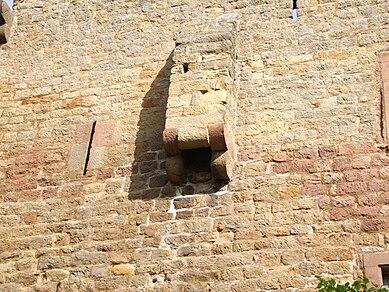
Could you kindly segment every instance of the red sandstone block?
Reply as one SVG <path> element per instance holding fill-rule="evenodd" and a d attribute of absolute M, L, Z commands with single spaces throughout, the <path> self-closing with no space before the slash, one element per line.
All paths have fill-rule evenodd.
<path fill-rule="evenodd" d="M 12 184 L 9 185 L 9 189 L 15 191 L 20 191 L 29 190 L 29 191 L 37 189 L 38 185 L 37 181 L 33 179 L 28 177 L 23 177 L 25 178 L 14 181 Z"/>
<path fill-rule="evenodd" d="M 259 149 L 255 147 L 244 147 L 239 149 L 238 156 L 239 161 L 243 161 L 254 160 L 259 159 L 261 155 Z"/>
<path fill-rule="evenodd" d="M 44 172 L 47 173 L 51 174 L 56 173 L 63 173 L 65 171 L 66 167 L 66 163 L 62 162 L 57 162 L 59 163 L 52 163 L 43 167 Z"/>
<path fill-rule="evenodd" d="M 33 153 L 29 154 L 24 154 L 17 157 L 15 163 L 17 167 L 25 167 L 32 168 L 40 166 L 42 162 L 42 157 L 43 157 L 41 153 Z"/>
<path fill-rule="evenodd" d="M 78 125 L 76 132 L 76 143 L 81 144 L 88 144 L 91 136 L 92 128 L 93 123 L 91 122 L 87 123 L 86 123 Z"/>
<path fill-rule="evenodd" d="M 323 146 L 319 147 L 318 151 L 320 156 L 323 157 L 331 157 L 336 156 L 337 152 L 336 147 L 332 145 L 327 145 L 329 146 Z"/>
<path fill-rule="evenodd" d="M 368 181 L 372 179 L 373 178 L 379 177 L 379 173 L 378 169 L 365 169 L 361 170 L 353 170 L 345 171 L 344 174 L 345 179 L 350 182 L 359 180 L 362 181 Z"/>
<path fill-rule="evenodd" d="M 330 210 L 330 219 L 335 221 L 339 221 L 344 220 L 350 217 L 351 215 L 351 209 L 349 208 L 334 208 Z"/>
<path fill-rule="evenodd" d="M 284 151 L 276 153 L 275 152 L 272 156 L 272 160 L 276 162 L 284 162 L 288 160 L 288 156 L 286 152 Z"/>
<path fill-rule="evenodd" d="M 373 219 L 369 220 L 363 221 L 361 227 L 362 231 L 371 232 L 384 231 L 389 230 L 389 221 L 386 219 Z"/>
<path fill-rule="evenodd" d="M 378 203 L 378 196 L 374 193 L 371 193 L 367 194 L 363 194 L 359 196 L 358 197 L 358 204 L 361 206 L 376 206 Z"/>
<path fill-rule="evenodd" d="M 180 154 L 180 151 L 178 147 L 178 129 L 176 128 L 168 128 L 170 129 L 165 129 L 163 132 L 163 139 L 165 151 L 168 156 L 174 156 Z"/>
<path fill-rule="evenodd" d="M 112 120 L 108 120 L 110 121 L 100 121 L 96 123 L 95 132 L 93 139 L 92 146 L 93 147 L 106 146 L 114 144 L 119 140 L 119 126 L 117 122 Z"/>
<path fill-rule="evenodd" d="M 366 143 L 362 144 L 358 144 L 357 147 L 357 153 L 373 153 L 378 151 L 377 147 L 372 143 Z"/>
<path fill-rule="evenodd" d="M 376 152 L 378 151 L 374 144 L 370 143 L 361 143 L 359 144 L 344 144 L 339 146 L 339 155 L 350 155 L 354 154 L 371 153 Z"/>
<path fill-rule="evenodd" d="M 273 172 L 276 173 L 286 173 L 290 171 L 290 167 L 291 167 L 289 162 L 280 162 L 282 163 L 277 163 L 272 165 Z"/>
<path fill-rule="evenodd" d="M 351 155 L 355 153 L 355 145 L 353 144 L 342 144 L 344 145 L 339 145 L 339 155 Z"/>
<path fill-rule="evenodd" d="M 350 182 L 342 183 L 337 186 L 337 193 L 340 194 L 347 194 L 362 193 L 367 191 L 367 184 L 364 182 L 358 181 L 354 181 L 356 182 Z"/>
<path fill-rule="evenodd" d="M 362 181 L 366 181 L 371 179 L 374 178 L 379 177 L 379 170 L 377 169 L 365 169 L 360 171 L 361 175 L 361 179 Z"/>
<path fill-rule="evenodd" d="M 36 189 L 34 190 L 24 190 L 17 193 L 17 199 L 19 202 L 28 201 L 35 201 L 40 198 L 42 193 L 41 190 L 36 190 Z"/>
<path fill-rule="evenodd" d="M 39 176 L 39 177 L 37 180 L 39 187 L 48 187 L 59 186 L 62 182 L 62 176 L 59 175 L 54 178 L 47 177 L 43 176 Z"/>
<path fill-rule="evenodd" d="M 295 158 L 302 159 L 317 159 L 319 156 L 318 149 L 314 148 L 304 148 L 306 149 L 302 149 L 295 153 Z"/>
<path fill-rule="evenodd" d="M 387 193 L 383 193 L 378 196 L 378 198 L 379 202 L 385 204 L 389 204 L 389 192 L 385 192 Z"/>
<path fill-rule="evenodd" d="M 75 183 L 70 183 L 72 184 L 63 185 L 58 191 L 58 196 L 63 197 L 73 197 L 80 196 L 81 193 L 83 189 L 83 187 L 81 184 Z"/>
<path fill-rule="evenodd" d="M 314 161 L 307 160 L 304 160 L 300 161 L 293 161 L 291 164 L 291 171 L 298 172 L 302 172 L 311 173 L 316 171 L 316 166 L 314 162 Z"/>
<path fill-rule="evenodd" d="M 10 202 L 14 203 L 18 201 L 18 195 L 13 192 L 6 192 L 8 193 L 3 192 L 0 196 L 0 202 Z M 3 189 L 5 188 L 0 188 Z"/>
<path fill-rule="evenodd" d="M 37 175 L 39 171 L 39 169 L 35 168 L 16 168 L 18 167 L 11 169 L 5 171 L 6 177 L 8 179 L 19 179 L 25 176 L 30 175 Z"/>
<path fill-rule="evenodd" d="M 117 170 L 116 173 L 119 176 L 131 176 L 132 174 L 136 174 L 136 171 L 133 171 L 133 167 L 132 166 L 128 166 L 126 167 L 122 167 Z"/>
<path fill-rule="evenodd" d="M 97 178 L 100 179 L 106 179 L 114 177 L 114 170 L 110 168 L 101 168 L 103 169 L 99 169 L 95 172 L 97 172 Z"/>
<path fill-rule="evenodd" d="M 43 189 L 41 193 L 42 199 L 47 199 L 57 197 L 58 187 L 53 187 L 55 188 L 47 188 Z"/>
<path fill-rule="evenodd" d="M 389 181 L 381 179 L 373 179 L 373 180 L 369 182 L 369 190 L 374 191 L 372 192 L 389 191 Z"/>
<path fill-rule="evenodd" d="M 360 180 L 361 180 L 361 172 L 357 170 L 348 170 L 350 171 L 345 171 L 344 174 L 345 180 L 349 182 Z"/>
<path fill-rule="evenodd" d="M 322 209 L 327 209 L 327 208 L 330 204 L 331 201 L 329 196 L 321 196 L 318 201 L 318 206 Z"/>
<path fill-rule="evenodd" d="M 343 157 L 341 158 L 336 158 L 333 163 L 333 170 L 341 171 L 346 170 L 352 169 L 352 165 L 351 160 L 352 159 Z"/>
<path fill-rule="evenodd" d="M 358 207 L 360 208 L 353 209 L 353 215 L 355 216 L 370 217 L 374 217 L 378 215 L 379 213 L 379 208 L 377 207 Z"/>
<path fill-rule="evenodd" d="M 305 184 L 302 189 L 302 195 L 307 196 L 312 196 L 327 195 L 328 191 L 328 189 L 327 185 L 321 184 Z"/>
<path fill-rule="evenodd" d="M 338 207 L 347 207 L 354 206 L 355 204 L 355 198 L 352 196 L 336 196 L 331 199 L 333 206 Z"/>

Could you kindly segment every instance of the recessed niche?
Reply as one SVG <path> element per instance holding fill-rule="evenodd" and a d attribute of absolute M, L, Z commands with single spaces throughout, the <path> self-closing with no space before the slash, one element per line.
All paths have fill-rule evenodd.
<path fill-rule="evenodd" d="M 183 157 L 186 170 L 187 176 L 188 181 L 192 183 L 199 183 L 208 181 L 212 179 L 211 168 L 211 163 L 212 151 L 210 147 L 202 148 L 183 150 Z"/>

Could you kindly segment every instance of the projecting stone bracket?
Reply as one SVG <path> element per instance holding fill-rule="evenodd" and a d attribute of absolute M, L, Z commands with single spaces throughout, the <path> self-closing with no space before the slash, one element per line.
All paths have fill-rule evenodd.
<path fill-rule="evenodd" d="M 205 163 L 209 162 L 209 165 L 203 167 L 211 169 L 212 177 L 216 180 L 230 180 L 232 173 L 233 164 L 234 142 L 224 122 L 210 124 L 203 126 L 189 125 L 189 127 L 178 128 L 169 128 L 164 130 L 163 136 L 166 155 L 167 153 L 166 167 L 168 178 L 172 183 L 179 184 L 186 182 L 191 161 Z M 207 155 L 209 152 L 210 160 L 200 158 L 195 155 Z M 209 149 L 209 151 L 185 152 L 195 149 Z M 187 155 L 192 155 L 188 160 L 186 157 Z"/>
<path fill-rule="evenodd" d="M 12 13 L 11 9 L 8 5 L 5 0 L 0 0 L 0 45 L 7 43 L 9 39 L 12 23 Z"/>
<path fill-rule="evenodd" d="M 167 154 L 166 167 L 167 174 L 171 182 L 175 184 L 182 184 L 187 182 L 198 183 L 217 181 L 227 181 L 231 179 L 236 155 L 234 149 L 235 142 L 233 133 L 235 128 L 237 75 L 236 56 L 236 47 L 235 43 L 237 32 L 236 17 L 221 17 L 217 19 L 207 19 L 202 26 L 197 23 L 192 26 L 188 25 L 177 36 L 176 48 L 173 53 L 173 64 L 167 106 L 165 128 L 163 135 L 166 154 Z"/>

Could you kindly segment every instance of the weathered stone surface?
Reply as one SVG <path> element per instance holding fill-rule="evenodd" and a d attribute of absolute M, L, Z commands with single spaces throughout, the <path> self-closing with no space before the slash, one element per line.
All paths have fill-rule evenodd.
<path fill-rule="evenodd" d="M 198 125 L 194 124 L 189 121 L 189 125 L 182 125 L 178 130 L 178 147 L 180 150 L 193 149 L 205 147 L 209 146 L 207 127 L 204 125 Z"/>
<path fill-rule="evenodd" d="M 210 146 L 213 151 L 225 151 L 227 150 L 227 146 L 225 141 L 224 132 L 224 125 L 223 123 L 220 123 L 216 124 L 208 124 L 208 130 Z"/>
<path fill-rule="evenodd" d="M 387 3 L 383 1 L 310 1 L 300 7 L 299 21 L 291 22 L 291 4 L 274 1 L 55 1 L 16 1 L 13 13 L 17 20 L 6 43 L 0 48 L 0 291 L 315 291 L 315 275 L 349 281 L 363 275 L 362 254 L 388 251 L 389 177 L 386 132 L 387 89 Z M 211 181 L 209 171 L 185 183 L 184 161 L 176 160 L 180 128 L 186 139 L 202 140 L 199 144 L 216 149 L 210 123 L 219 125 L 215 131 L 223 150 L 227 149 L 233 161 L 234 174 L 230 175 L 223 164 L 216 174 L 231 180 L 227 183 Z M 173 148 L 167 147 L 165 128 L 179 129 L 171 135 Z M 88 145 L 92 142 L 87 173 L 83 175 Z M 172 169 L 174 185 L 167 180 Z"/>
<path fill-rule="evenodd" d="M 213 177 L 219 180 L 229 180 L 232 176 L 233 166 L 233 162 L 229 152 L 213 152 L 211 160 L 211 168 Z"/>
<path fill-rule="evenodd" d="M 173 183 L 175 183 L 179 184 L 184 182 L 185 180 L 185 171 L 183 158 L 180 156 L 173 156 L 171 157 L 167 157 L 166 160 L 166 168 L 169 180 Z"/>
<path fill-rule="evenodd" d="M 178 130 L 175 128 L 171 128 L 169 129 L 165 129 L 163 133 L 163 137 L 166 155 L 173 156 L 181 154 L 180 153 L 178 146 Z"/>
<path fill-rule="evenodd" d="M 135 270 L 133 266 L 129 265 L 116 265 L 112 267 L 111 266 L 110 270 L 114 275 L 121 276 L 134 276 L 135 274 Z"/>

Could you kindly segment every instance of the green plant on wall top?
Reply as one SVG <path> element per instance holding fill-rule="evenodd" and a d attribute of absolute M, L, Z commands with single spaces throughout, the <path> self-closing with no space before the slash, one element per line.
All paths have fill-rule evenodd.
<path fill-rule="evenodd" d="M 376 285 L 368 285 L 369 281 L 366 277 L 361 280 L 357 280 L 352 283 L 346 282 L 348 283 L 342 284 L 337 284 L 334 279 L 327 280 L 321 279 L 323 278 L 318 277 L 319 281 L 319 283 L 317 287 L 318 288 L 318 292 L 389 292 L 389 290 L 385 288 L 380 288 Z"/>

